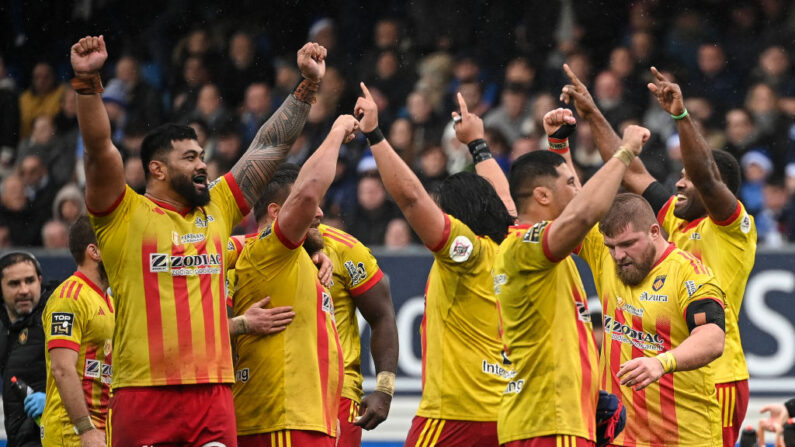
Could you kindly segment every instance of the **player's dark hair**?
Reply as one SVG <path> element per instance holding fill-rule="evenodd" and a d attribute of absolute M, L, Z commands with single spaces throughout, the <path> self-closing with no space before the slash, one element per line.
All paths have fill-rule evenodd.
<path fill-rule="evenodd" d="M 727 152 L 722 150 L 713 150 L 712 153 L 719 171 L 722 180 L 734 195 L 737 195 L 741 182 L 741 171 L 740 166 L 734 156 Z"/>
<path fill-rule="evenodd" d="M 485 179 L 476 174 L 469 172 L 461 172 L 446 178 L 442 183 L 439 194 L 439 204 L 443 211 L 459 219 L 477 235 L 490 237 L 496 243 L 501 243 L 508 231 L 508 227 L 514 223 L 514 219 L 508 212 L 505 206 L 490 183 Z"/>
<path fill-rule="evenodd" d="M 271 203 L 283 204 L 289 194 L 291 187 L 295 182 L 298 176 L 300 169 L 298 165 L 291 163 L 282 163 L 278 168 L 257 201 L 254 206 L 254 217 L 258 221 L 267 214 L 268 206 Z"/>
<path fill-rule="evenodd" d="M 82 265 L 85 260 L 85 249 L 91 244 L 98 245 L 96 237 L 88 216 L 81 216 L 70 227 L 68 238 L 68 247 L 77 265 Z"/>
<path fill-rule="evenodd" d="M 197 136 L 193 128 L 189 126 L 171 123 L 167 123 L 160 126 L 149 132 L 142 141 L 140 155 L 146 180 L 148 180 L 150 175 L 149 168 L 150 161 L 154 159 L 164 161 L 165 156 L 173 149 L 172 141 L 191 140 L 197 140 Z"/>
<path fill-rule="evenodd" d="M 38 276 L 42 276 L 42 270 L 39 262 L 32 253 L 22 251 L 12 251 L 5 254 L 0 257 L 0 279 L 2 279 L 4 270 L 9 267 L 20 263 L 27 262 L 33 264 L 34 267 Z"/>
<path fill-rule="evenodd" d="M 565 159 L 559 154 L 549 151 L 543 151 L 539 150 L 524 154 L 514 161 L 511 167 L 509 177 L 509 184 L 511 195 L 516 205 L 518 210 L 522 209 L 524 201 L 531 196 L 534 189 L 551 180 L 555 179 L 560 176 L 556 168 L 565 163 Z"/>
<path fill-rule="evenodd" d="M 646 231 L 653 225 L 658 223 L 650 204 L 641 196 L 633 193 L 621 193 L 616 196 L 611 207 L 599 223 L 599 231 L 606 236 L 612 237 L 624 231 L 631 223 L 634 231 Z"/>

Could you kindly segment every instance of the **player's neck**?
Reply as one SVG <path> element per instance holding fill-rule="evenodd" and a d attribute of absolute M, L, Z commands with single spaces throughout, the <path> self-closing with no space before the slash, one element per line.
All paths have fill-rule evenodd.
<path fill-rule="evenodd" d="M 147 186 L 145 196 L 157 202 L 166 204 L 174 208 L 174 209 L 182 211 L 190 208 L 190 206 L 181 195 L 168 188 L 159 188 L 156 186 Z"/>
<path fill-rule="evenodd" d="M 654 266 L 658 263 L 665 253 L 669 246 L 669 242 L 663 238 L 659 237 L 653 242 L 655 249 L 655 256 L 653 264 Z"/>
<path fill-rule="evenodd" d="M 77 271 L 81 273 L 98 287 L 102 290 L 107 290 L 108 286 L 107 280 L 103 278 L 99 271 L 99 267 L 97 263 L 88 261 L 82 265 L 78 265 Z"/>
<path fill-rule="evenodd" d="M 559 216 L 554 216 L 550 209 L 546 207 L 530 207 L 522 212 L 520 212 L 517 218 L 517 225 L 533 225 L 542 221 L 551 221 Z"/>

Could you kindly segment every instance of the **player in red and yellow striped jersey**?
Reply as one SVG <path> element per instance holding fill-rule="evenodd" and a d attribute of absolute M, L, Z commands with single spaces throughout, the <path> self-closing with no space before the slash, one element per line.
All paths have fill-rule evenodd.
<path fill-rule="evenodd" d="M 378 128 L 377 108 L 365 86 L 361 84 L 365 97 L 358 99 L 355 111 L 363 114 L 362 124 L 386 189 L 395 200 L 413 229 L 434 254 L 435 260 L 428 278 L 424 316 L 421 326 L 422 348 L 422 399 L 405 443 L 406 446 L 497 446 L 496 423 L 499 399 L 510 377 L 510 367 L 503 366 L 491 272 L 491 268 L 497 247 L 513 220 L 495 189 L 486 178 L 467 172 L 452 175 L 441 185 L 439 206 L 428 194 L 417 177 L 383 137 Z M 490 170 L 495 185 L 507 193 L 507 182 L 482 140 L 483 126 L 479 118 L 469 114 L 459 94 L 462 121 L 456 125 L 458 138 L 477 145 L 476 171 Z"/>
<path fill-rule="evenodd" d="M 71 226 L 69 234 L 69 248 L 79 269 L 55 290 L 48 301 L 42 319 L 45 330 L 47 371 L 46 405 L 41 420 L 41 441 L 43 446 L 59 446 L 104 445 L 111 376 L 112 341 L 115 316 L 112 301 L 106 291 L 108 286 L 107 279 L 94 232 L 88 217 L 81 217 Z"/>
<path fill-rule="evenodd" d="M 712 272 L 693 255 L 666 241 L 649 204 L 639 195 L 626 193 L 618 195 L 611 209 L 600 223 L 599 230 L 589 234 L 578 253 L 591 267 L 603 308 L 605 337 L 602 354 L 602 387 L 620 396 L 627 411 L 626 428 L 612 443 L 621 446 L 678 446 L 707 447 L 721 444 L 720 408 L 715 396 L 712 361 L 722 354 L 724 339 L 724 294 Z"/>
<path fill-rule="evenodd" d="M 234 380 L 225 308 L 224 273 L 224 247 L 234 225 L 244 216 L 300 132 L 325 70 L 325 49 L 316 44 L 306 44 L 298 53 L 298 65 L 305 79 L 259 131 L 251 145 L 228 174 L 208 186 L 202 148 L 197 144 L 195 132 L 188 127 L 168 123 L 150 132 L 142 141 L 141 157 L 147 182 L 145 195 L 139 195 L 125 185 L 121 155 L 112 143 L 109 120 L 100 96 L 102 89 L 99 72 L 108 56 L 101 36 L 83 38 L 71 48 L 79 124 L 85 147 L 86 201 L 107 268 L 116 306 L 116 330 L 114 334 L 114 395 L 111 401 L 112 442 L 118 447 L 157 444 L 166 441 L 189 444 L 219 442 L 233 446 L 236 434 L 229 383 Z"/>
<path fill-rule="evenodd" d="M 648 129 L 630 125 L 625 132 L 622 149 L 616 159 L 608 161 L 581 191 L 575 175 L 563 155 L 542 151 L 526 154 L 515 161 L 511 168 L 510 187 L 519 211 L 519 227 L 514 227 L 501 245 L 494 267 L 494 285 L 500 310 L 502 335 L 506 354 L 517 372 L 502 397 L 498 422 L 499 441 L 502 445 L 517 446 L 596 445 L 596 411 L 598 395 L 597 355 L 587 303 L 578 271 L 569 254 L 608 209 L 629 161 L 637 155 L 649 135 Z M 548 135 L 554 135 L 565 124 L 575 124 L 570 110 L 558 109 L 545 114 L 543 122 Z"/>
<path fill-rule="evenodd" d="M 724 354 L 716 361 L 716 382 L 721 403 L 724 447 L 735 446 L 746 413 L 748 401 L 748 373 L 740 340 L 738 318 L 746 283 L 754 263 L 756 247 L 756 231 L 753 219 L 749 216 L 735 196 L 740 184 L 740 170 L 736 160 L 726 152 L 712 150 L 699 133 L 685 109 L 681 90 L 678 85 L 670 82 L 656 70 L 652 69 L 656 83 L 648 85 L 664 109 L 673 115 L 680 139 L 683 164 L 683 177 L 677 184 L 677 198 L 670 202 L 671 194 L 649 174 L 640 160 L 633 163 L 624 178 L 625 185 L 632 192 L 641 194 L 648 200 L 671 240 L 680 248 L 695 254 L 712 269 L 726 293 L 726 338 Z M 573 84 L 564 88 L 564 98 L 573 100 L 578 112 L 590 122 L 597 146 L 603 158 L 611 156 L 616 136 L 582 84 L 571 71 L 567 70 Z"/>
<path fill-rule="evenodd" d="M 305 163 L 287 197 L 280 172 L 288 167 L 281 167 L 255 206 L 257 215 L 267 215 L 267 224 L 257 239 L 247 243 L 235 267 L 236 282 L 233 299 L 234 315 L 240 316 L 263 295 L 270 296 L 274 306 L 291 306 L 295 311 L 295 320 L 283 331 L 272 335 L 244 334 L 235 337 L 236 365 L 236 381 L 233 387 L 239 446 L 272 446 L 274 442 L 301 445 L 334 446 L 337 433 L 337 418 L 343 375 L 343 357 L 334 321 L 334 306 L 330 295 L 317 278 L 317 269 L 307 253 L 322 249 L 322 236 L 309 230 L 322 216 L 318 203 L 333 180 L 335 163 L 341 143 L 350 141 L 359 123 L 349 114 L 338 118 L 323 143 Z"/>

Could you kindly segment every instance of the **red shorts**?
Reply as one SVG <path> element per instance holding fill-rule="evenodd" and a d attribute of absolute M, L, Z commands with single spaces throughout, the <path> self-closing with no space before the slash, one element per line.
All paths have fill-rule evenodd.
<path fill-rule="evenodd" d="M 128 387 L 117 389 L 110 402 L 108 431 L 111 447 L 139 447 L 143 445 L 156 445 L 160 447 L 190 445 L 201 445 L 214 442 L 230 447 L 236 446 L 236 426 L 231 386 L 222 384 L 200 384 L 147 387 Z"/>
<path fill-rule="evenodd" d="M 743 380 L 733 382 L 718 384 L 716 386 L 718 399 L 721 409 L 723 437 L 723 445 L 727 447 L 734 447 L 737 441 L 746 415 L 749 398 L 749 389 L 747 380 Z"/>
<path fill-rule="evenodd" d="M 447 446 L 455 447 L 464 445 L 474 447 L 495 447 L 499 446 L 497 434 L 497 422 L 460 421 L 456 420 L 431 419 L 415 415 L 405 443 L 403 447 L 429 447 L 436 446 L 443 447 Z"/>
<path fill-rule="evenodd" d="M 552 435 L 550 436 L 546 436 L 514 441 L 503 444 L 504 447 L 595 447 L 595 442 L 583 438 L 570 435 Z"/>
<path fill-rule="evenodd" d="M 236 439 L 239 447 L 301 447 L 305 446 L 322 447 L 334 447 L 336 439 L 324 433 L 316 431 L 285 430 L 260 434 L 240 436 Z"/>
<path fill-rule="evenodd" d="M 338 415 L 339 425 L 337 447 L 359 447 L 361 444 L 362 432 L 362 428 L 353 424 L 359 415 L 359 404 L 345 397 L 341 397 Z"/>

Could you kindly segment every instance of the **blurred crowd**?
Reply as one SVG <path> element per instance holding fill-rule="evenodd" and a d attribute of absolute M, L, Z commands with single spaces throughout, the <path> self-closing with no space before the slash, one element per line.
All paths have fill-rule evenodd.
<path fill-rule="evenodd" d="M 467 148 L 456 141 L 450 117 L 456 92 L 461 92 L 470 110 L 484 118 L 490 149 L 506 173 L 512 160 L 526 152 L 547 148 L 541 120 L 545 112 L 560 106 L 559 95 L 566 78 L 561 68 L 564 62 L 588 85 L 598 106 L 617 131 L 636 123 L 652 129 L 653 136 L 641 156 L 652 174 L 673 190 L 682 170 L 678 136 L 672 119 L 652 99 L 647 89 L 652 64 L 681 84 L 688 109 L 713 148 L 726 150 L 739 159 L 744 173 L 739 197 L 756 219 L 761 244 L 779 246 L 795 238 L 795 4 L 786 0 L 677 2 L 657 0 L 617 2 L 609 8 L 595 1 L 489 2 L 465 8 L 457 1 L 386 2 L 375 6 L 365 2 L 307 3 L 267 6 L 246 0 L 231 6 L 214 1 L 126 2 L 110 0 L 49 2 L 12 0 L 0 12 L 3 25 L 0 67 L 0 246 L 66 247 L 68 225 L 84 213 L 82 166 L 83 147 L 76 119 L 75 92 L 69 87 L 68 46 L 84 34 L 105 34 L 110 56 L 102 94 L 111 122 L 114 142 L 122 151 L 128 185 L 141 192 L 146 188 L 139 154 L 141 141 L 148 130 L 170 120 L 194 126 L 205 151 L 210 179 L 227 172 L 246 149 L 260 127 L 299 82 L 294 53 L 304 41 L 316 41 L 329 49 L 327 72 L 305 128 L 287 158 L 300 165 L 322 141 L 338 113 L 350 113 L 363 80 L 378 103 L 381 127 L 392 145 L 415 170 L 431 192 L 450 174 L 473 168 Z M 418 241 L 384 190 L 363 136 L 342 148 L 336 176 L 323 205 L 326 221 L 357 236 L 364 244 L 399 249 Z M 580 122 L 572 139 L 573 157 L 585 180 L 602 164 L 587 123 Z M 256 223 L 248 219 L 238 231 L 253 231 Z"/>

